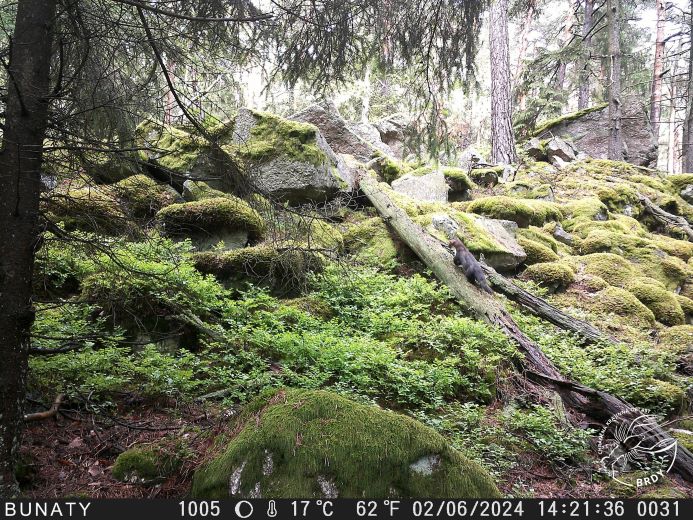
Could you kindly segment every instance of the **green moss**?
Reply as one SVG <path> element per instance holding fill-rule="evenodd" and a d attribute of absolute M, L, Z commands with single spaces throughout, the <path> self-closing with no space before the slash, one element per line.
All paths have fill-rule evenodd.
<path fill-rule="evenodd" d="M 685 315 L 676 297 L 676 295 L 654 284 L 637 281 L 627 285 L 627 289 L 652 311 L 658 321 L 666 325 L 682 325 L 685 321 Z"/>
<path fill-rule="evenodd" d="M 126 234 L 136 236 L 141 234 L 140 230 L 125 212 L 123 207 L 115 197 L 110 187 L 85 187 L 52 193 L 45 205 L 48 214 L 53 221 L 63 223 L 66 231 L 78 230 L 109 235 Z"/>
<path fill-rule="evenodd" d="M 242 229 L 247 231 L 252 238 L 257 239 L 263 236 L 265 231 L 265 223 L 261 216 L 246 202 L 235 197 L 227 196 L 171 205 L 156 213 L 156 217 L 168 233 L 176 234 L 195 233 L 223 229 Z"/>
<path fill-rule="evenodd" d="M 527 228 L 518 229 L 517 235 L 533 241 L 538 242 L 551 249 L 553 252 L 558 253 L 560 246 L 559 242 L 554 238 L 551 233 L 553 229 L 537 228 L 539 227 L 531 226 Z M 555 223 L 548 223 L 547 227 L 555 226 Z"/>
<path fill-rule="evenodd" d="M 682 353 L 693 348 L 693 325 L 679 325 L 665 328 L 659 332 L 658 341 L 658 347 L 664 350 L 675 353 Z"/>
<path fill-rule="evenodd" d="M 554 262 L 559 260 L 558 256 L 554 251 L 543 244 L 523 237 L 518 237 L 518 243 L 524 250 L 527 256 L 524 264 L 530 265 L 540 263 Z"/>
<path fill-rule="evenodd" d="M 690 321 L 693 316 L 693 300 L 681 295 L 676 295 L 676 298 L 682 309 L 686 317 L 687 321 Z"/>
<path fill-rule="evenodd" d="M 139 218 L 150 217 L 163 208 L 176 202 L 179 198 L 175 190 L 166 184 L 158 183 L 149 177 L 142 175 L 135 175 L 118 182 L 113 187 L 113 191 L 120 199 L 124 200 L 128 208 L 134 217 Z"/>
<path fill-rule="evenodd" d="M 600 187 L 597 192 L 597 196 L 607 207 L 611 211 L 618 211 L 622 210 L 627 206 L 631 206 L 636 209 L 640 207 L 638 203 L 639 201 L 638 195 L 635 189 L 624 183 L 613 185 Z"/>
<path fill-rule="evenodd" d="M 386 265 L 395 261 L 397 257 L 398 248 L 389 230 L 381 218 L 375 217 L 351 226 L 344 234 L 344 241 L 345 247 L 349 253 L 354 254 L 357 260 L 366 264 L 381 265 Z"/>
<path fill-rule="evenodd" d="M 606 495 L 624 498 L 653 499 L 677 499 L 686 498 L 686 494 L 676 488 L 670 478 L 665 475 L 657 484 L 638 487 L 638 479 L 646 478 L 651 476 L 652 472 L 648 471 L 634 471 L 620 474 L 618 480 L 614 479 L 609 479 L 605 488 Z"/>
<path fill-rule="evenodd" d="M 504 186 L 506 193 L 510 196 L 528 199 L 547 199 L 551 198 L 553 194 L 551 185 L 543 183 L 537 179 L 526 179 L 505 184 Z"/>
<path fill-rule="evenodd" d="M 312 124 L 288 120 L 270 113 L 257 111 L 251 111 L 256 123 L 251 130 L 249 139 L 241 145 L 237 146 L 238 154 L 243 158 L 252 162 L 260 162 L 280 156 L 287 156 L 299 162 L 304 162 L 318 166 L 322 166 L 328 162 L 328 158 L 317 143 L 318 128 Z"/>
<path fill-rule="evenodd" d="M 599 276 L 589 275 L 584 277 L 581 281 L 582 285 L 590 292 L 598 292 L 610 286 L 603 278 Z M 630 293 L 628 293 L 631 297 Z"/>
<path fill-rule="evenodd" d="M 569 265 L 561 262 L 550 262 L 546 263 L 540 263 L 529 266 L 522 275 L 523 278 L 528 279 L 542 286 L 554 289 L 560 289 L 568 286 L 575 280 L 575 274 Z"/>
<path fill-rule="evenodd" d="M 606 206 L 596 197 L 587 197 L 580 199 L 574 200 L 562 205 L 561 210 L 565 216 L 564 227 L 567 231 L 573 231 L 577 224 L 599 220 L 606 220 L 608 217 L 608 211 Z"/>
<path fill-rule="evenodd" d="M 504 196 L 493 196 L 474 200 L 467 207 L 467 211 L 483 215 L 492 218 L 515 221 L 520 227 L 527 227 L 530 225 L 541 225 L 550 220 L 562 220 L 562 215 L 558 205 L 553 203 L 539 200 L 523 199 L 516 199 Z"/>
<path fill-rule="evenodd" d="M 539 124 L 532 133 L 532 137 L 539 136 L 559 124 L 576 120 L 590 113 L 602 110 L 608 106 L 608 103 L 603 103 L 598 105 L 548 120 Z"/>
<path fill-rule="evenodd" d="M 234 427 L 238 434 L 230 440 L 222 454 L 195 472 L 191 494 L 195 498 L 224 498 L 230 496 L 249 496 L 257 487 L 262 498 L 309 498 L 326 496 L 324 488 L 334 486 L 340 498 L 415 497 L 429 498 L 448 497 L 463 498 L 500 496 L 492 480 L 484 470 L 450 447 L 442 436 L 413 419 L 373 406 L 358 404 L 331 392 L 287 389 L 252 403 L 235 423 Z"/>
<path fill-rule="evenodd" d="M 179 172 L 188 172 L 197 161 L 203 151 L 208 151 L 208 144 L 203 140 L 180 128 L 162 124 L 152 121 L 146 121 L 139 125 L 136 131 L 136 142 L 139 147 L 150 149 L 158 164 L 167 169 Z"/>
<path fill-rule="evenodd" d="M 661 250 L 672 256 L 679 258 L 684 261 L 688 261 L 693 255 L 693 243 L 686 241 L 660 235 L 653 235 L 652 243 Z"/>
<path fill-rule="evenodd" d="M 596 308 L 605 313 L 612 313 L 621 316 L 625 316 L 637 322 L 650 326 L 654 325 L 655 317 L 651 310 L 642 303 L 631 293 L 619 287 L 607 287 L 596 294 Z"/>
<path fill-rule="evenodd" d="M 380 158 L 379 164 L 381 177 L 387 182 L 389 183 L 410 172 L 416 175 L 423 175 L 431 172 L 419 173 L 420 169 L 414 171 L 405 163 L 396 160 L 379 152 L 377 154 Z"/>
<path fill-rule="evenodd" d="M 179 467 L 181 462 L 180 458 L 166 451 L 156 447 L 134 447 L 120 454 L 117 458 L 112 468 L 112 474 L 115 479 L 123 482 L 140 483 L 147 483 L 165 478 L 169 476 Z"/>
<path fill-rule="evenodd" d="M 683 447 L 690 451 L 693 451 L 693 433 L 689 432 L 677 431 L 672 434 L 677 441 L 678 445 Z"/>
<path fill-rule="evenodd" d="M 188 198 L 192 201 L 197 201 L 210 198 L 229 197 L 233 197 L 228 194 L 219 190 L 212 188 L 206 183 L 202 181 L 194 181 L 190 180 L 185 182 L 185 192 L 186 198 Z"/>
<path fill-rule="evenodd" d="M 611 253 L 595 253 L 575 258 L 574 260 L 585 265 L 585 273 L 601 277 L 610 285 L 622 287 L 626 285 L 632 278 L 633 274 L 633 269 L 629 261 L 622 257 Z"/>
<path fill-rule="evenodd" d="M 309 273 L 322 271 L 323 262 L 320 256 L 313 252 L 297 248 L 289 247 L 285 250 L 279 250 L 266 244 L 224 252 L 205 252 L 194 254 L 193 259 L 196 268 L 201 272 L 207 274 L 212 274 L 223 280 L 241 280 L 248 279 L 256 281 L 266 282 L 276 288 L 283 288 L 302 285 Z"/>
<path fill-rule="evenodd" d="M 693 184 L 693 173 L 685 173 L 681 174 L 675 174 L 667 175 L 666 179 L 674 188 L 674 193 L 677 194 L 687 185 Z"/>
<path fill-rule="evenodd" d="M 457 237 L 461 239 L 468 249 L 473 253 L 477 255 L 484 254 L 488 259 L 498 254 L 507 254 L 508 252 L 491 234 L 478 224 L 475 216 L 467 213 L 456 211 L 448 213 L 458 224 Z M 445 241 L 447 237 L 438 237 Z M 418 222 L 424 225 L 423 221 Z"/>

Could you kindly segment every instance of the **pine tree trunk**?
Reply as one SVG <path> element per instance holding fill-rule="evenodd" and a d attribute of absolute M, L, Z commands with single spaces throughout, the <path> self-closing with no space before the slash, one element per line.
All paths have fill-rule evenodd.
<path fill-rule="evenodd" d="M 510 70 L 508 20 L 508 0 L 493 0 L 490 15 L 490 32 L 491 88 L 491 140 L 492 144 L 491 161 L 495 163 L 510 164 L 516 162 L 517 158 L 512 121 L 511 85 Z"/>
<path fill-rule="evenodd" d="M 34 318 L 31 282 L 35 249 L 39 238 L 38 218 L 43 144 L 47 123 L 52 27 L 56 10 L 56 0 L 19 0 L 11 52 L 3 142 L 0 152 L 0 170 L 3 181 L 0 193 L 0 458 L 0 497 L 7 498 L 17 494 L 14 472 L 14 462 L 21 435 L 30 334 L 30 328 Z"/>
<path fill-rule="evenodd" d="M 686 119 L 684 122 L 684 127 L 682 143 L 683 149 L 683 170 L 686 172 L 693 172 L 693 44 L 690 47 L 689 61 L 686 109 Z M 689 27 L 692 35 L 693 33 L 693 0 L 690 1 L 690 9 L 691 13 L 689 21 Z"/>
<path fill-rule="evenodd" d="M 621 30 L 621 0 L 607 0 L 607 8 L 609 39 L 609 58 L 610 62 L 608 84 L 609 117 L 610 121 L 610 133 L 608 147 L 608 157 L 612 160 L 623 160 L 623 145 L 621 127 L 621 62 L 620 34 Z"/>
<path fill-rule="evenodd" d="M 583 25 L 582 32 L 582 56 L 579 67 L 580 73 L 580 82 L 578 96 L 578 109 L 582 110 L 588 107 L 590 100 L 590 64 L 592 45 L 592 37 L 594 0 L 585 0 Z"/>
<path fill-rule="evenodd" d="M 665 10 L 664 0 L 656 0 L 657 23 L 655 52 L 653 70 L 653 77 L 651 89 L 650 112 L 650 117 L 652 130 L 656 140 L 659 141 L 659 134 L 661 111 L 662 83 L 664 55 L 665 50 L 664 29 L 666 9 Z"/>

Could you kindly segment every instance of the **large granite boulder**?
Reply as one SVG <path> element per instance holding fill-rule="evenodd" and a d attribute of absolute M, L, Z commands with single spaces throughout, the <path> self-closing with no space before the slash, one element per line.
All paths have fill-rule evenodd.
<path fill-rule="evenodd" d="M 405 144 L 408 130 L 411 123 L 403 114 L 393 114 L 374 123 L 375 128 L 378 130 L 381 139 L 392 151 L 395 157 L 401 160 L 405 157 L 406 148 Z"/>
<path fill-rule="evenodd" d="M 239 112 L 235 120 L 232 135 L 232 150 L 237 152 L 246 162 L 251 180 L 260 191 L 266 194 L 292 203 L 321 202 L 331 199 L 341 190 L 353 187 L 354 173 L 331 148 L 317 127 L 311 124 L 288 120 L 275 115 L 243 108 Z"/>
<path fill-rule="evenodd" d="M 442 241 L 446 241 L 452 238 L 459 238 L 477 258 L 483 258 L 487 264 L 502 272 L 513 272 L 527 257 L 526 252 L 518 242 L 516 236 L 518 227 L 515 222 L 504 220 L 493 219 L 458 211 L 452 211 L 448 214 L 441 214 L 427 215 L 418 219 L 419 224 L 428 224 L 427 231 Z"/>
<path fill-rule="evenodd" d="M 489 498 L 501 496 L 494 482 L 484 469 L 450 446 L 449 442 L 437 432 L 406 415 L 384 410 L 377 406 L 357 403 L 335 393 L 312 390 L 284 389 L 250 403 L 234 421 L 229 430 L 235 432 L 227 440 L 217 456 L 199 467 L 194 474 L 191 495 L 195 499 L 254 498 L 353 498 L 376 497 L 418 498 Z"/>
<path fill-rule="evenodd" d="M 380 135 L 375 127 L 367 123 L 349 123 L 340 114 L 335 104 L 329 100 L 321 103 L 311 105 L 303 110 L 289 117 L 289 119 L 312 124 L 317 127 L 334 152 L 341 154 L 348 154 L 363 162 L 369 161 L 378 151 L 388 155 L 392 155 L 392 150 L 382 142 Z"/>
<path fill-rule="evenodd" d="M 603 104 L 578 112 L 560 117 L 540 125 L 535 133 L 535 138 L 544 139 L 556 136 L 568 141 L 578 150 L 593 158 L 607 159 L 610 124 L 607 104 Z M 653 135 L 646 111 L 639 103 L 631 98 L 622 98 L 622 120 L 621 124 L 624 146 L 624 161 L 643 166 L 653 166 L 657 158 L 657 142 Z"/>
<path fill-rule="evenodd" d="M 395 180 L 391 183 L 392 189 L 397 192 L 404 194 L 415 200 L 438 202 L 447 202 L 449 186 L 442 170 L 435 170 L 418 175 L 415 173 L 407 173 Z"/>

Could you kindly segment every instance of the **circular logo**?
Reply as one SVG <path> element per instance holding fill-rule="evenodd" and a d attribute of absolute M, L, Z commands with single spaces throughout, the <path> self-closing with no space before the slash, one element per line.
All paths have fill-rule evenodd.
<path fill-rule="evenodd" d="M 612 478 L 626 486 L 639 488 L 655 484 L 662 481 L 664 477 L 672 468 L 677 454 L 677 442 L 674 438 L 662 435 L 662 430 L 655 417 L 640 409 L 628 408 L 610 417 L 598 436 L 598 450 L 601 470 Z M 637 471 L 644 474 L 635 479 L 634 484 L 623 478 L 625 474 Z"/>

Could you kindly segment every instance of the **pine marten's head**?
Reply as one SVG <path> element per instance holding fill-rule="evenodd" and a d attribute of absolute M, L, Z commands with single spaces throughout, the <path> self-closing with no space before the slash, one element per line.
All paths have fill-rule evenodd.
<path fill-rule="evenodd" d="M 449 241 L 449 245 L 450 247 L 454 247 L 456 249 L 460 247 L 464 247 L 463 243 L 458 238 L 454 238 Z"/>

